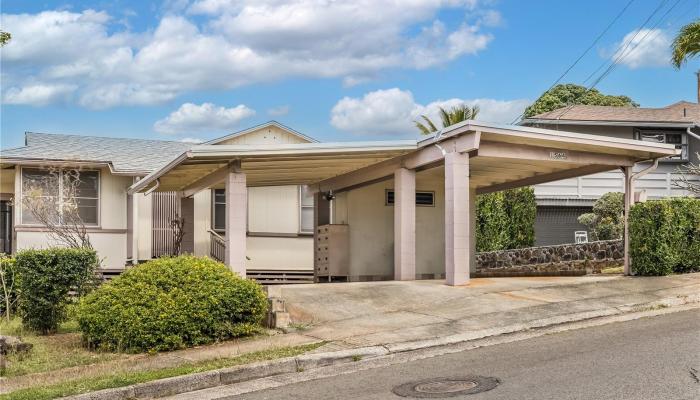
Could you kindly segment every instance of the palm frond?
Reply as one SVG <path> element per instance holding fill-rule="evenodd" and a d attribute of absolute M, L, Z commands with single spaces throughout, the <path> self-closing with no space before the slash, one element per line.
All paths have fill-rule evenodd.
<path fill-rule="evenodd" d="M 415 125 L 421 132 L 421 134 L 425 135 L 429 135 L 432 133 L 436 132 L 438 130 L 432 121 L 426 116 L 421 114 L 421 118 L 425 121 L 425 124 L 422 123 L 417 121 L 414 121 Z"/>
<path fill-rule="evenodd" d="M 690 58 L 697 56 L 700 52 L 700 20 L 697 20 L 682 27 L 671 46 L 672 52 L 672 63 L 678 70 Z"/>
<path fill-rule="evenodd" d="M 451 120 L 449 112 L 444 109 L 443 107 L 439 107 L 439 113 L 443 127 L 446 127 L 451 125 Z"/>

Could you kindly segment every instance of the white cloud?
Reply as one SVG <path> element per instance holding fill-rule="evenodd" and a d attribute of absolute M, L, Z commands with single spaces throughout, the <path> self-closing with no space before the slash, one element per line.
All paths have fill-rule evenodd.
<path fill-rule="evenodd" d="M 392 0 L 361 0 L 350 2 L 311 0 L 282 1 L 278 0 L 200 0 L 189 4 L 178 0 L 172 2 L 154 30 L 145 32 L 130 32 L 105 12 L 90 10 L 80 12 L 62 11 L 47 11 L 35 14 L 2 14 L 3 28 L 13 33 L 13 40 L 3 50 L 3 87 L 76 85 L 75 98 L 78 103 L 88 108 L 104 108 L 122 105 L 145 105 L 167 102 L 185 92 L 197 90 L 219 90 L 292 77 L 313 78 L 340 78 L 347 86 L 371 79 L 388 69 L 419 69 L 442 65 L 463 56 L 475 54 L 485 49 L 492 38 L 491 34 L 482 30 L 496 18 L 486 16 L 481 0 L 413 0 L 405 3 Z M 464 17 L 449 26 L 437 19 L 445 11 Z"/>
<path fill-rule="evenodd" d="M 612 57 L 613 61 L 620 57 L 622 58 L 617 63 L 625 65 L 633 69 L 644 67 L 655 67 L 666 66 L 670 64 L 670 48 L 672 39 L 668 33 L 660 29 L 643 29 L 638 31 L 633 31 L 627 34 L 619 45 L 618 44 Z"/>
<path fill-rule="evenodd" d="M 64 101 L 68 99 L 72 92 L 76 90 L 77 86 L 73 85 L 61 84 L 50 85 L 38 84 L 36 85 L 28 85 L 21 88 L 14 87 L 7 89 L 3 95 L 3 103 L 10 104 L 16 104 L 40 106 L 52 103 Z"/>
<path fill-rule="evenodd" d="M 155 122 L 154 127 L 154 131 L 164 134 L 173 134 L 203 132 L 223 132 L 233 130 L 242 120 L 254 115 L 255 111 L 242 104 L 231 108 L 227 108 L 215 105 L 211 103 L 204 103 L 200 105 L 189 103 L 183 103 L 179 109 L 173 112 L 165 118 Z"/>
<path fill-rule="evenodd" d="M 290 106 L 286 105 L 281 105 L 283 106 L 274 107 L 267 110 L 267 114 L 274 117 L 282 116 L 287 115 L 290 111 Z"/>
<path fill-rule="evenodd" d="M 485 122 L 508 123 L 523 112 L 524 108 L 530 103 L 527 99 L 507 100 L 483 99 L 460 99 L 456 98 L 436 101 L 423 105 L 415 102 L 413 95 L 410 91 L 393 88 L 385 90 L 379 90 L 367 93 L 361 98 L 354 98 L 346 97 L 337 102 L 331 112 L 331 124 L 338 129 L 356 134 L 379 135 L 415 136 L 418 132 L 413 123 L 422 115 L 426 115 L 439 126 L 438 107 L 449 108 L 462 104 L 477 105 L 481 108 L 477 119 Z"/>

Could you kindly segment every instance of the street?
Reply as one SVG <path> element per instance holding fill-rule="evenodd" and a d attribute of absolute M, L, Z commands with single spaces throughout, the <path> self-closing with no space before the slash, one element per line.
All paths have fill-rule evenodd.
<path fill-rule="evenodd" d="M 392 392 L 392 388 L 405 383 L 430 378 L 475 375 L 497 378 L 500 382 L 494 389 L 483 393 L 450 397 L 481 400 L 492 399 L 639 399 L 700 399 L 700 310 L 692 310 L 637 320 L 554 334 L 512 343 L 492 346 L 338 376 L 294 384 L 247 394 L 239 398 L 248 399 L 403 399 Z"/>

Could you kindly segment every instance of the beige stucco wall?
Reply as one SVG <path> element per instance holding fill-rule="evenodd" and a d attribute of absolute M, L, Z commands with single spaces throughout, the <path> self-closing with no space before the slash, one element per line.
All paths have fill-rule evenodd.
<path fill-rule="evenodd" d="M 385 190 L 393 188 L 393 179 L 339 194 L 333 204 L 333 223 L 348 224 L 350 235 L 350 275 L 354 277 L 367 275 L 378 276 L 393 276 L 394 240 L 393 220 L 394 213 L 393 206 L 385 206 Z M 417 173 L 416 179 L 416 191 L 435 191 L 434 206 L 416 206 L 416 274 L 444 274 L 444 178 L 440 168 Z"/>
<path fill-rule="evenodd" d="M 313 238 L 309 236 L 303 237 L 252 237 L 249 236 L 246 243 L 247 247 L 247 256 L 251 259 L 246 261 L 246 269 L 265 269 L 280 270 L 284 269 L 313 270 Z"/>
<path fill-rule="evenodd" d="M 142 193 L 135 193 L 136 199 L 138 220 L 135 232 L 137 236 L 136 240 L 138 249 L 137 250 L 138 260 L 146 260 L 151 258 L 152 252 L 152 201 L 153 197 L 149 195 L 147 196 Z"/>
<path fill-rule="evenodd" d="M 102 262 L 102 266 L 106 268 L 123 268 L 126 262 L 127 220 L 126 214 L 127 198 L 126 190 L 132 183 L 132 177 L 111 175 L 108 168 L 101 168 L 100 176 L 99 227 L 93 229 L 97 230 L 89 233 L 91 242 Z M 21 220 L 21 207 L 15 207 L 14 219 L 17 232 L 15 240 L 17 250 L 32 248 L 44 248 L 58 245 L 46 232 L 26 231 L 22 229 Z M 19 195 L 21 184 L 20 179 L 15 179 L 15 190 Z"/>
<path fill-rule="evenodd" d="M 15 169 L 0 169 L 0 193 L 5 194 L 14 194 Z"/>

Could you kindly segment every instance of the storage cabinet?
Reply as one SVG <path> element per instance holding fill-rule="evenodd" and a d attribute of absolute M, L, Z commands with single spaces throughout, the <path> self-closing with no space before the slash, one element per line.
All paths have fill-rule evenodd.
<path fill-rule="evenodd" d="M 314 272 L 316 282 L 329 282 L 338 278 L 347 279 L 349 272 L 349 227 L 345 224 L 329 224 L 316 227 L 315 254 L 314 261 L 315 265 Z"/>

